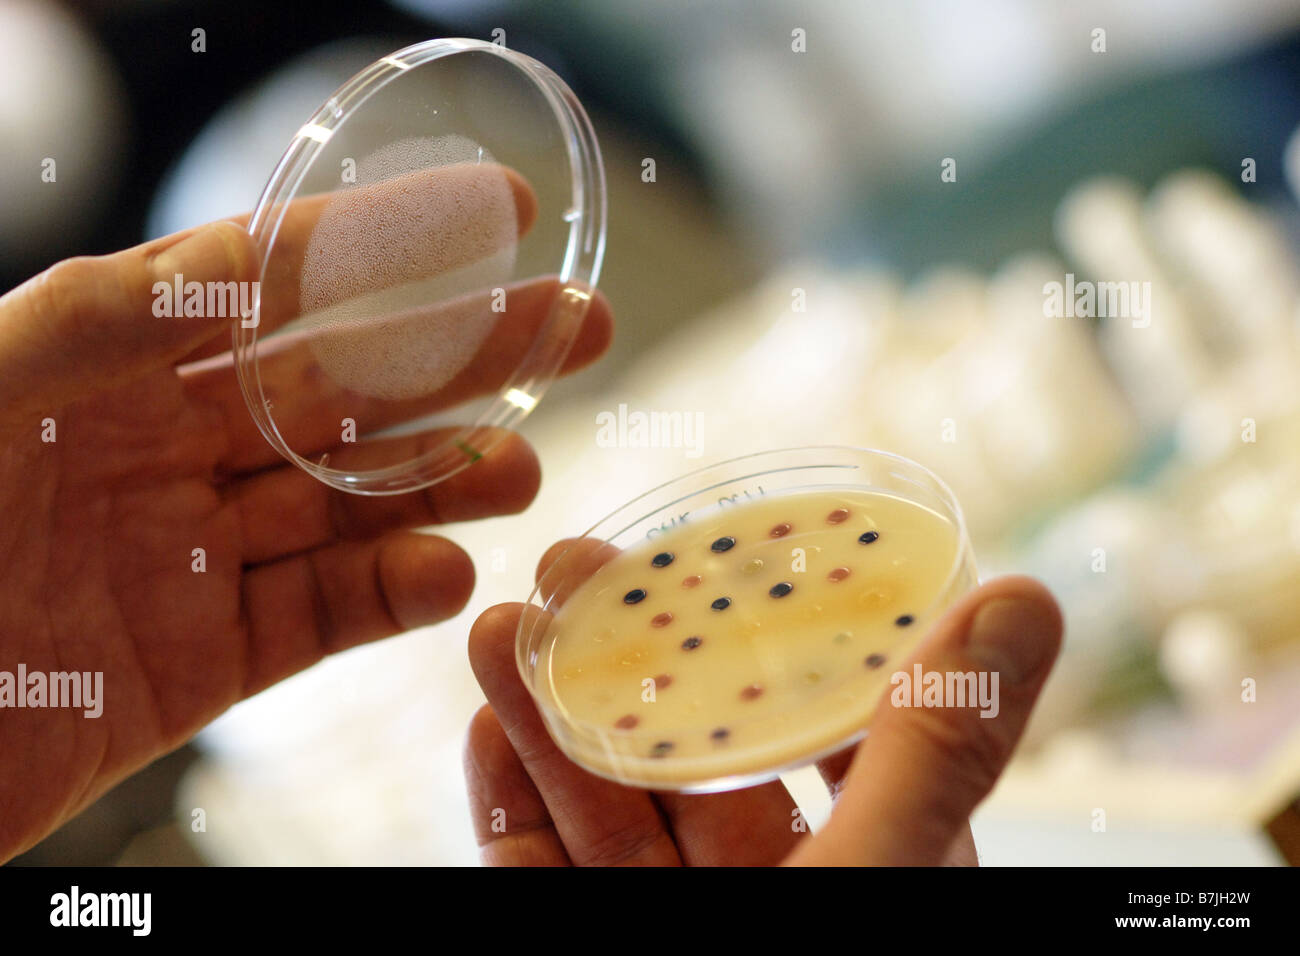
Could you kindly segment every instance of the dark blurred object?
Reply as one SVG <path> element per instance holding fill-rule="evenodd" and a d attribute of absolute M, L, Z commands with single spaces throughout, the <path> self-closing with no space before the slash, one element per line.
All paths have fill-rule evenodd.
<path fill-rule="evenodd" d="M 6 290 L 54 262 L 72 255 L 105 253 L 142 242 L 146 212 L 163 173 L 221 105 L 289 59 L 330 40 L 362 34 L 392 36 L 394 47 L 428 37 L 430 25 L 382 5 L 366 6 L 334 0 L 312 4 L 310 17 L 294 4 L 193 0 L 175 3 L 81 3 L 65 5 L 100 44 L 120 82 L 127 128 L 120 164 L 124 172 L 116 182 L 105 176 L 92 211 L 98 223 L 88 234 L 57 248 L 43 250 L 43 260 L 15 268 L 15 263 L 0 258 L 0 288 Z M 192 52 L 192 30 L 204 29 L 206 53 Z M 33 188 L 39 188 L 39 167 L 32 167 Z M 41 87 L 33 83 L 29 95 L 41 96 Z M 0 230 L 7 227 L 0 212 Z"/>
<path fill-rule="evenodd" d="M 1243 157 L 1257 160 L 1257 181 L 1249 187 L 1252 200 L 1291 204 L 1280 158 L 1291 132 L 1300 125 L 1300 34 L 1293 34 L 1239 58 L 1158 77 L 1079 103 L 1076 107 L 1009 139 L 999 155 L 971 170 L 955 191 L 938 179 L 938 163 L 900 173 L 900 179 L 862 201 L 874 211 L 871 234 L 865 236 L 859 207 L 839 223 L 835 232 L 846 244 L 827 243 L 841 260 L 869 251 L 913 274 L 938 261 L 956 261 L 979 269 L 991 269 L 1020 250 L 1053 246 L 1052 221 L 1041 211 L 1055 208 L 1067 192 L 1080 181 L 1103 175 L 1119 175 L 1148 189 L 1176 170 L 1203 166 L 1239 182 Z"/>
<path fill-rule="evenodd" d="M 1269 822 L 1266 829 L 1281 855 L 1292 866 L 1300 866 L 1300 797 L 1295 802 Z"/>
<path fill-rule="evenodd" d="M 104 221 L 103 195 L 112 194 L 121 178 L 127 109 L 115 67 L 94 35 L 65 9 L 34 0 L 0 0 L 0 172 L 0 262 L 19 273 L 63 248 L 81 243 Z"/>
<path fill-rule="evenodd" d="M 185 772 L 199 757 L 198 751 L 188 744 L 126 780 L 46 839 L 7 864 L 13 866 L 45 866 L 54 865 L 99 866 L 132 861 L 121 859 L 131 851 L 133 841 L 148 831 L 159 831 L 151 838 L 147 862 L 171 865 L 202 865 L 203 861 L 183 839 L 168 839 L 165 834 L 173 823 L 175 815 L 173 803 L 176 786 Z M 145 854 L 133 853 L 137 860 Z"/>

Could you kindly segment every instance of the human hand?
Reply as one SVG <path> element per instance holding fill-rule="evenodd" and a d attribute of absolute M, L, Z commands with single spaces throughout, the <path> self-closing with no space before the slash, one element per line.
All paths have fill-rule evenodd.
<path fill-rule="evenodd" d="M 780 780 L 741 790 L 700 796 L 625 787 L 588 773 L 569 760 L 552 741 L 516 668 L 515 635 L 524 604 L 502 604 L 486 610 L 473 625 L 469 641 L 470 663 L 489 702 L 474 715 L 468 732 L 465 759 L 472 815 L 483 862 L 492 865 L 918 865 L 978 863 L 968 818 L 1005 768 L 1059 650 L 1063 624 L 1056 602 L 1042 585 L 1027 577 L 1004 577 L 984 585 L 957 602 L 936 624 L 901 670 L 909 672 L 918 661 L 925 671 L 998 671 L 1000 708 L 995 718 L 982 717 L 976 708 L 891 707 L 888 691 L 881 698 L 867 737 L 857 745 L 817 764 L 835 803 L 829 822 L 814 836 L 795 831 L 796 804 Z M 538 577 L 570 544 L 563 541 L 542 558 Z M 494 832 L 497 811 L 504 811 L 505 831 Z"/>
<path fill-rule="evenodd" d="M 466 604 L 475 580 L 470 558 L 452 542 L 409 529 L 520 511 L 534 498 L 541 475 L 535 454 L 519 436 L 507 434 L 478 462 L 420 493 L 370 499 L 334 491 L 278 457 L 249 417 L 231 367 L 190 375 L 181 367 L 227 349 L 230 318 L 156 318 L 152 311 L 154 281 L 243 282 L 258 279 L 256 248 L 240 224 L 214 223 L 107 256 L 66 260 L 0 298 L 0 672 L 103 672 L 103 716 L 88 719 L 80 709 L 0 709 L 0 863 L 29 847 L 131 773 L 179 745 L 233 704 L 318 661 L 321 656 L 453 616 Z M 612 328 L 608 304 L 597 294 L 562 371 L 570 372 L 595 360 L 607 346 Z M 294 203 L 282 229 L 282 243 L 305 243 L 323 204 L 311 199 Z M 509 359 L 486 351 L 457 382 L 495 391 Z M 524 324 L 543 320 L 550 302 L 542 281 L 510 318 Z M 378 443 L 362 442 L 348 451 L 359 465 Z M 195 547 L 206 550 L 206 572 L 191 570 Z M 386 441 L 436 441 L 438 432 Z M 527 199 L 527 187 L 512 179 L 518 197 Z M 55 441 L 41 440 L 50 419 Z"/>

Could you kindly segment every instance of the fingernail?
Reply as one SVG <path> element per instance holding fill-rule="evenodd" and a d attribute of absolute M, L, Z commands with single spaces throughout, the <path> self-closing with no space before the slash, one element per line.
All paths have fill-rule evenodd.
<path fill-rule="evenodd" d="M 1056 650 L 1055 632 L 1058 619 L 1056 609 L 1041 601 L 1022 598 L 999 598 L 984 604 L 975 615 L 970 632 L 968 652 L 979 663 L 991 671 L 997 671 L 1003 682 L 1020 683 L 1034 676 L 1054 658 Z"/>
<path fill-rule="evenodd" d="M 251 271 L 252 255 L 248 248 L 248 238 L 241 228 L 233 223 L 222 221 L 205 227 L 154 257 L 152 263 L 152 270 L 157 281 L 173 283 L 179 274 L 182 283 L 197 282 L 201 283 L 238 281 L 248 279 L 244 273 Z"/>

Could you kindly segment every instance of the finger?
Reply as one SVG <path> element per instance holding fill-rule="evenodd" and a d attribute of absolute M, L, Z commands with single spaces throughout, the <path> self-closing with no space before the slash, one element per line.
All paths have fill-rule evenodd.
<path fill-rule="evenodd" d="M 818 772 L 834 804 L 842 793 L 847 773 L 857 752 L 859 745 L 855 744 L 817 762 Z M 947 852 L 943 865 L 948 866 L 979 866 L 978 855 L 968 821 L 962 827 L 960 832 Z"/>
<path fill-rule="evenodd" d="M 331 488 L 299 468 L 287 466 L 259 473 L 229 485 L 225 492 L 238 510 L 243 546 L 242 558 L 245 564 L 260 563 L 341 540 L 373 537 L 387 531 L 518 513 L 532 502 L 540 484 L 540 464 L 530 445 L 515 433 L 492 428 L 481 443 L 492 447 L 481 458 L 442 481 L 411 495 L 361 496 Z M 334 466 L 347 469 L 374 467 L 373 461 L 415 457 L 430 448 L 438 447 L 460 430 L 444 429 L 418 435 L 361 443 L 341 451 Z"/>
<path fill-rule="evenodd" d="M 341 424 L 352 418 L 360 435 L 456 406 L 500 390 L 520 368 L 563 288 L 557 279 L 538 279 L 512 291 L 491 335 L 465 367 L 435 393 L 401 400 L 362 395 L 340 385 L 322 371 L 309 342 L 300 342 L 278 350 L 259 348 L 258 366 L 263 396 L 273 404 L 276 425 L 289 447 L 306 458 L 329 452 L 332 458 L 341 448 Z M 220 466 L 226 473 L 253 470 L 281 461 L 279 454 L 265 439 L 249 413 L 229 354 L 216 359 L 178 369 L 188 395 L 195 401 L 216 407 L 226 423 L 227 440 Z M 612 337 L 612 315 L 607 299 L 595 292 L 583 316 L 574 341 L 557 371 L 563 376 L 596 361 L 608 347 Z"/>
<path fill-rule="evenodd" d="M 843 787 L 845 777 L 856 755 L 858 746 L 856 743 L 817 762 L 816 766 L 819 774 L 832 800 L 838 799 Z"/>
<path fill-rule="evenodd" d="M 515 656 L 515 634 L 524 605 L 508 604 L 490 608 L 474 622 L 469 641 L 469 660 L 480 685 L 526 771 L 544 801 L 570 859 L 577 865 L 611 865 L 615 864 L 676 865 L 682 861 L 652 797 L 646 791 L 622 786 L 587 773 L 569 760 L 552 741 L 519 674 Z"/>
<path fill-rule="evenodd" d="M 474 586 L 474 568 L 467 554 L 447 539 L 409 532 L 399 532 L 376 539 L 337 544 L 244 571 L 242 582 L 242 597 L 248 635 L 248 654 L 244 695 L 249 696 L 319 661 L 325 655 L 452 617 L 464 607 Z"/>
<path fill-rule="evenodd" d="M 472 718 L 466 739 L 464 763 L 472 817 L 482 864 L 490 866 L 565 866 L 570 861 L 542 799 L 491 708 L 484 705 Z"/>
<path fill-rule="evenodd" d="M 965 821 L 943 859 L 942 865 L 953 867 L 979 867 L 978 855 L 969 821 Z"/>
<path fill-rule="evenodd" d="M 593 538 L 573 538 L 561 540 L 547 550 L 539 562 L 535 576 L 542 604 L 551 611 L 563 604 L 574 591 L 602 566 L 620 553 L 620 548 Z"/>
<path fill-rule="evenodd" d="M 794 849 L 800 837 L 798 809 L 785 785 L 778 780 L 756 787 L 723 793 L 699 795 L 658 792 L 655 797 L 666 816 L 683 861 L 691 865 L 772 865 L 781 861 Z M 564 602 L 582 582 L 621 551 L 616 547 L 593 538 L 559 540 L 543 554 L 536 571 L 542 601 L 550 611 Z M 837 760 L 846 769 L 852 754 L 851 748 L 823 762 L 832 767 Z"/>
<path fill-rule="evenodd" d="M 302 268 L 323 214 L 335 204 L 334 216 L 364 207 L 368 213 L 345 225 L 359 237 L 372 232 L 377 217 L 382 225 L 391 220 L 370 210 L 400 209 L 403 223 L 419 216 L 421 225 L 413 247 L 408 225 L 401 228 L 401 235 L 388 238 L 401 240 L 407 254 L 402 264 L 408 278 L 420 278 L 456 269 L 527 233 L 537 218 L 537 198 L 528 183 L 516 170 L 493 164 L 455 164 L 419 170 L 366 186 L 301 197 L 287 205 L 260 283 L 263 295 L 258 315 L 259 335 L 265 337 L 301 314 Z M 385 268 L 352 277 L 352 293 L 358 294 L 384 287 L 393 280 L 393 270 Z M 515 228 L 510 235 L 489 227 L 501 219 L 501 211 L 490 206 L 504 188 L 513 200 Z M 207 342 L 184 357 L 183 362 L 199 361 L 230 350 L 229 338 Z M 251 215 L 246 213 L 229 220 L 246 230 Z M 347 240 L 347 236 L 330 235 L 336 244 Z"/>
<path fill-rule="evenodd" d="M 661 792 L 654 797 L 665 814 L 682 860 L 691 865 L 772 865 L 784 858 L 798 841 L 796 805 L 785 787 L 779 780 L 767 784 L 726 793 L 695 795 Z M 543 602 L 550 611 L 564 602 L 598 568 L 621 552 L 616 546 L 591 538 L 564 539 L 551 546 L 540 559 L 536 573 Z"/>
<path fill-rule="evenodd" d="M 973 706 L 893 706 L 896 687 L 886 692 L 876 710 L 867 738 L 861 743 L 827 827 L 793 854 L 792 863 L 843 865 L 921 865 L 943 863 L 977 804 L 987 795 L 1010 758 L 1059 649 L 1062 629 L 1061 612 L 1045 587 L 1030 578 L 1008 576 L 980 588 L 947 613 L 900 673 L 911 676 L 915 665 L 941 675 L 985 672 L 994 706 L 986 710 Z"/>
<path fill-rule="evenodd" d="M 155 316 L 155 282 L 172 283 L 174 274 L 182 274 L 187 282 L 244 282 L 256 278 L 255 246 L 245 232 L 233 224 L 219 222 L 109 255 L 64 260 L 0 298 L 0 407 L 7 415 L 22 416 L 34 410 L 55 408 L 169 365 L 203 341 L 229 328 L 229 319 Z"/>
<path fill-rule="evenodd" d="M 778 864 L 796 847 L 803 831 L 801 814 L 785 785 L 777 780 L 762 785 L 728 792 L 705 794 L 656 793 L 656 799 L 664 811 L 683 862 L 693 866 L 765 866 Z"/>

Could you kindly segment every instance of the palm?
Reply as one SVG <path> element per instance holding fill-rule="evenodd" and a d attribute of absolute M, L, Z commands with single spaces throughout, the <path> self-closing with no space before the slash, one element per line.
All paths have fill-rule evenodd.
<path fill-rule="evenodd" d="M 8 452 L 0 459 L 0 512 L 9 518 L 0 528 L 7 560 L 0 568 L 0 626 L 7 657 L 25 663 L 29 671 L 97 671 L 105 674 L 103 716 L 89 721 L 78 710 L 10 711 L 0 726 L 0 787 L 21 785 L 21 796 L 7 792 L 3 803 L 28 817 L 19 827 L 41 826 L 79 808 L 148 758 L 174 747 L 243 695 L 248 677 L 246 617 L 240 613 L 241 546 L 238 516 L 212 483 L 223 434 L 214 412 L 187 399 L 174 372 L 164 371 L 53 414 L 56 441 L 41 443 L 36 428 L 3 437 Z M 202 547 L 207 557 L 206 573 L 192 571 L 192 550 Z M 24 774 L 40 752 L 42 773 Z"/>
<path fill-rule="evenodd" d="M 115 327 L 98 362 L 86 342 L 64 344 L 62 353 L 41 351 L 40 361 L 67 364 L 60 379 L 25 366 L 28 340 L 17 340 L 17 359 L 4 367 L 4 323 L 22 335 L 63 321 L 92 340 L 107 313 L 117 322 L 134 321 L 148 306 L 112 297 L 155 245 L 101 260 L 85 261 L 49 282 L 66 282 L 63 299 L 20 288 L 0 301 L 0 388 L 13 393 L 0 415 L 0 672 L 102 674 L 102 715 L 91 720 L 81 708 L 36 707 L 0 710 L 0 861 L 27 847 L 130 773 L 183 742 L 230 705 L 342 649 L 445 619 L 465 606 L 475 575 L 467 554 L 446 539 L 410 530 L 428 525 L 518 512 L 534 498 L 540 477 L 536 456 L 523 440 L 510 433 L 479 434 L 487 455 L 422 493 L 369 499 L 337 492 L 281 460 L 253 425 L 228 362 L 178 369 L 171 362 L 212 358 L 224 341 L 187 331 L 143 371 L 130 336 L 156 347 L 157 332 Z M 607 347 L 612 323 L 607 303 L 597 294 L 560 372 L 564 375 L 595 360 Z M 393 453 L 391 443 L 440 444 L 450 436 L 439 430 L 376 442 L 363 441 L 333 456 L 339 465 Z M 507 319 L 540 324 L 551 304 L 547 294 L 521 295 Z M 511 368 L 497 352 L 483 352 L 475 388 L 494 390 Z M 79 290 L 93 302 L 64 316 L 51 308 Z M 449 401 L 437 393 L 426 400 L 431 411 Z M 534 291 L 546 294 L 556 283 L 544 280 Z"/>
<path fill-rule="evenodd" d="M 0 427 L 0 515 L 0 553 L 11 558 L 0 567 L 0 656 L 7 670 L 24 663 L 28 671 L 103 673 L 103 714 L 90 720 L 78 709 L 7 710 L 0 728 L 0 859 L 43 834 L 129 773 L 182 742 L 235 702 L 343 648 L 444 619 L 462 609 L 474 584 L 469 556 L 445 539 L 403 529 L 516 512 L 533 500 L 540 477 L 536 456 L 523 440 L 510 433 L 479 436 L 492 449 L 480 461 L 419 494 L 369 499 L 334 491 L 279 459 L 251 424 L 228 366 L 216 373 L 180 374 L 170 366 L 51 413 L 55 442 L 41 441 L 40 420 Z M 606 304 L 597 297 L 562 373 L 587 365 L 605 349 L 611 324 Z M 375 446 L 365 441 L 335 456 L 363 461 Z M 390 442 L 441 442 L 448 436 L 436 430 Z"/>

